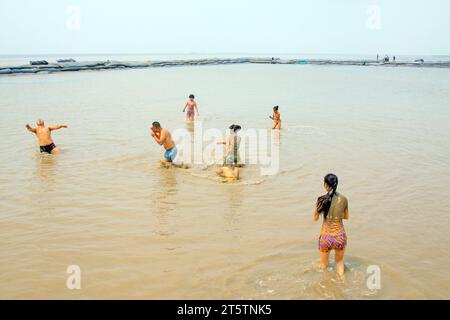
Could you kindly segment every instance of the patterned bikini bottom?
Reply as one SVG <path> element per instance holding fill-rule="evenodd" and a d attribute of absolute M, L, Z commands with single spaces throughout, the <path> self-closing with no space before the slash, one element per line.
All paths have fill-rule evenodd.
<path fill-rule="evenodd" d="M 319 250 L 322 252 L 327 253 L 332 250 L 340 250 L 345 249 L 347 242 L 347 237 L 345 231 L 344 226 L 342 221 L 328 221 L 324 221 L 318 243 Z"/>

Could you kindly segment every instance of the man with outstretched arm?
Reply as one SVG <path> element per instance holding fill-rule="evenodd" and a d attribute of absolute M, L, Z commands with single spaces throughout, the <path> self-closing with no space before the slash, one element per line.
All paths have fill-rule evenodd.
<path fill-rule="evenodd" d="M 52 131 L 61 129 L 62 128 L 67 128 L 67 125 L 61 125 L 45 126 L 44 120 L 40 119 L 36 123 L 37 127 L 33 128 L 28 123 L 26 126 L 27 130 L 35 134 L 38 140 L 40 148 L 40 152 L 50 154 L 57 154 L 61 152 L 56 146 L 52 139 L 51 134 Z"/>

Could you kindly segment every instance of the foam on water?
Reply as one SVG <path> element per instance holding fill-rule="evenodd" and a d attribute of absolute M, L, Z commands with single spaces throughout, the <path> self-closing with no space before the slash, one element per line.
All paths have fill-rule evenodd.
<path fill-rule="evenodd" d="M 330 263 L 329 267 L 325 270 L 320 269 L 317 260 L 312 260 L 309 254 L 302 254 L 298 253 L 269 255 L 260 258 L 248 265 L 238 269 L 227 277 L 227 287 L 230 292 L 240 292 L 242 286 L 249 286 L 253 288 L 249 295 L 239 296 L 244 299 L 315 299 L 356 299 L 377 298 L 378 290 L 371 290 L 367 288 L 367 268 L 371 262 L 347 256 L 345 279 L 340 279 L 335 271 L 334 263 Z"/>

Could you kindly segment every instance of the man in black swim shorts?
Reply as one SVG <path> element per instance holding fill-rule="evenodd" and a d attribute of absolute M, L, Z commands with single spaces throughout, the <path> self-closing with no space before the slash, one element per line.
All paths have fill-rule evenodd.
<path fill-rule="evenodd" d="M 35 134 L 38 140 L 40 148 L 40 153 L 56 154 L 61 152 L 56 146 L 53 141 L 51 135 L 51 131 L 56 130 L 63 128 L 67 128 L 67 125 L 46 126 L 43 120 L 40 119 L 36 122 L 37 126 L 36 128 L 31 127 L 28 123 L 26 126 L 27 130 Z"/>
<path fill-rule="evenodd" d="M 57 146 L 53 143 L 50 144 L 45 146 L 40 146 L 40 152 L 42 153 L 46 153 L 51 154 L 53 149 L 57 148 L 55 147 Z"/>

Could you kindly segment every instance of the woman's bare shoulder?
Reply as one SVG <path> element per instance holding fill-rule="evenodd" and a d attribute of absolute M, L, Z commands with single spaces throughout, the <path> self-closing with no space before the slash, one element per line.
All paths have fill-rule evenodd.
<path fill-rule="evenodd" d="M 337 195 L 340 202 L 348 203 L 348 201 L 347 197 L 343 195 L 340 193 Z"/>

